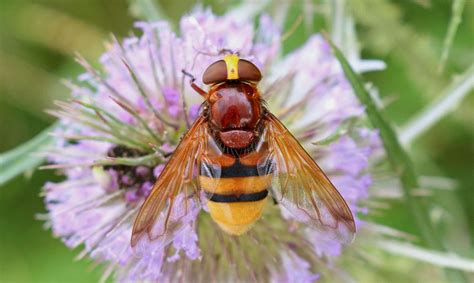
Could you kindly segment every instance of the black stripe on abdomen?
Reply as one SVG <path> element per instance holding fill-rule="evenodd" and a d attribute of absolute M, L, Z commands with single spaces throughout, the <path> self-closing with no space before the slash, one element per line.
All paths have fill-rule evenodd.
<path fill-rule="evenodd" d="M 228 167 L 224 167 L 220 168 L 220 174 L 217 173 L 218 170 L 211 165 L 206 163 L 205 162 L 201 163 L 201 170 L 200 175 L 212 178 L 224 178 L 243 177 L 258 176 L 267 175 L 271 174 L 271 170 L 270 165 L 266 165 L 265 168 L 261 168 L 259 169 L 256 165 L 250 166 L 242 164 L 237 157 L 234 164 Z"/>
<path fill-rule="evenodd" d="M 266 198 L 268 194 L 268 190 L 262 190 L 264 191 L 254 193 L 244 194 L 238 195 L 240 196 L 234 195 L 214 194 L 210 193 L 206 193 L 206 195 L 210 201 L 221 203 L 243 202 L 247 202 L 258 201 Z"/>

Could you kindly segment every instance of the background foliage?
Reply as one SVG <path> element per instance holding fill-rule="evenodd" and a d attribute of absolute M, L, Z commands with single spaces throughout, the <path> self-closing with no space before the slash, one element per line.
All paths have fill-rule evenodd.
<path fill-rule="evenodd" d="M 55 121 L 44 112 L 44 108 L 51 108 L 53 100 L 68 98 L 68 90 L 60 84 L 60 79 L 73 79 L 83 71 L 73 60 L 76 51 L 92 62 L 96 62 L 110 33 L 122 37 L 136 31 L 131 28 L 134 20 L 145 16 L 139 5 L 148 1 L 104 0 L 65 1 L 61 0 L 1 0 L 0 8 L 0 152 L 7 151 L 30 139 Z M 376 85 L 386 106 L 385 115 L 401 127 L 431 101 L 440 96 L 456 75 L 466 70 L 474 61 L 474 0 L 466 0 L 461 20 L 443 71 L 438 71 L 445 38 L 452 15 L 451 1 L 437 0 L 353 0 L 348 2 L 348 8 L 355 20 L 363 57 L 381 59 L 387 63 L 387 70 L 364 75 L 364 79 Z M 51 237 L 51 232 L 42 230 L 42 222 L 35 219 L 35 214 L 45 211 L 39 191 L 44 181 L 59 178 L 52 172 L 38 171 L 17 178 L 0 188 L 0 282 L 95 282 L 100 274 L 100 269 L 92 269 L 88 261 L 73 262 L 77 252 L 70 251 L 58 240 Z M 473 162 L 474 158 L 474 97 L 471 93 L 455 111 L 414 142 L 409 151 L 418 173 L 422 175 L 447 177 L 454 182 L 456 191 L 436 190 L 429 201 L 437 207 L 432 216 L 452 249 L 464 257 L 474 258 L 473 248 L 474 220 Z M 324 16 L 327 1 L 313 1 L 316 13 L 297 28 L 285 43 L 285 51 L 290 50 L 304 42 L 308 35 L 330 27 Z M 404 203 L 393 202 L 383 215 L 378 216 L 378 221 L 410 233 L 416 233 L 415 224 Z M 194 1 L 166 1 L 155 1 L 160 10 L 145 10 L 153 16 L 164 15 L 175 22 L 194 5 Z M 393 261 L 394 271 L 380 271 L 383 276 L 397 281 L 404 277 L 398 271 L 410 272 L 412 262 L 388 255 L 386 261 Z M 289 28 L 304 11 L 305 3 L 295 0 L 292 6 L 284 25 Z M 220 14 L 233 5 L 234 1 L 200 1 Z M 275 1 L 269 8 L 285 5 L 287 1 Z M 427 275 L 439 280 L 440 272 Z M 366 278 L 362 270 L 359 277 Z M 442 210 L 449 213 L 435 213 Z"/>

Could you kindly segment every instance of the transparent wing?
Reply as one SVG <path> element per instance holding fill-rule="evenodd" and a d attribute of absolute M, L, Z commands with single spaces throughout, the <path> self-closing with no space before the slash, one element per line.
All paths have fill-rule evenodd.
<path fill-rule="evenodd" d="M 209 138 L 207 124 L 204 117 L 200 117 L 195 122 L 183 138 L 155 183 L 151 192 L 143 204 L 134 223 L 131 242 L 132 247 L 136 245 L 142 236 L 147 235 L 150 242 L 159 238 L 165 239 L 176 231 L 180 229 L 193 218 L 200 208 L 200 191 L 197 181 L 197 175 L 199 166 L 204 157 L 204 153 Z"/>
<path fill-rule="evenodd" d="M 262 138 L 268 145 L 268 152 L 265 158 L 261 160 L 259 169 L 261 175 L 274 174 L 271 191 L 275 200 L 286 208 L 294 217 L 300 221 L 308 223 L 317 228 L 326 231 L 333 232 L 336 237 L 344 241 L 351 241 L 356 229 L 353 216 L 347 204 L 341 195 L 316 163 L 295 138 L 273 114 L 267 113 L 264 118 L 265 128 Z"/>

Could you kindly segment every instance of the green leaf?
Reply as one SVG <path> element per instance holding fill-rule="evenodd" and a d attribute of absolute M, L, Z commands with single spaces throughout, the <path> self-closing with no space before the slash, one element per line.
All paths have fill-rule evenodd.
<path fill-rule="evenodd" d="M 35 168 L 44 161 L 44 157 L 37 154 L 44 148 L 52 144 L 52 138 L 50 134 L 59 124 L 55 123 L 30 140 L 19 146 L 7 152 L 0 154 L 0 185 L 3 185 L 13 178 L 22 173 Z"/>
<path fill-rule="evenodd" d="M 378 109 L 373 99 L 364 86 L 362 79 L 355 73 L 345 57 L 329 38 L 328 39 L 335 57 L 339 60 L 340 64 L 356 95 L 365 108 L 367 116 L 374 127 L 379 129 L 384 148 L 393 169 L 399 176 L 402 186 L 406 203 L 410 211 L 413 216 L 423 240 L 433 249 L 438 250 L 446 250 L 446 249 L 434 228 L 430 220 L 427 208 L 423 202 L 413 196 L 413 191 L 420 187 L 418 181 L 412 162 L 409 156 L 402 146 L 393 127 Z M 447 270 L 447 275 L 451 281 L 460 282 L 465 282 L 466 280 L 463 273 L 453 270 Z"/>

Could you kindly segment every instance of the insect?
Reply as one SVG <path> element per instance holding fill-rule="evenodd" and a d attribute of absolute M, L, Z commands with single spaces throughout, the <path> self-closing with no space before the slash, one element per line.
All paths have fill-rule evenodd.
<path fill-rule="evenodd" d="M 248 231 L 260 217 L 270 194 L 277 202 L 296 215 L 303 221 L 320 229 L 337 230 L 345 229 L 350 234 L 356 233 L 353 216 L 346 202 L 324 173 L 297 140 L 273 114 L 268 111 L 264 105 L 257 86 L 262 77 L 260 70 L 250 61 L 242 59 L 236 54 L 226 54 L 224 58 L 211 64 L 203 74 L 203 82 L 210 86 L 208 92 L 202 89 L 191 80 L 191 87 L 199 93 L 205 100 L 202 112 L 184 136 L 169 160 L 139 212 L 134 224 L 131 243 L 133 247 L 143 235 L 147 235 L 150 240 L 165 237 L 171 232 L 183 228 L 185 213 L 175 215 L 180 208 L 187 210 L 191 205 L 187 200 L 192 198 L 199 203 L 205 194 L 210 215 L 222 230 L 232 235 L 240 235 Z M 184 197 L 184 201 L 178 201 L 180 195 Z"/>

